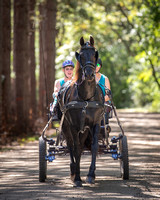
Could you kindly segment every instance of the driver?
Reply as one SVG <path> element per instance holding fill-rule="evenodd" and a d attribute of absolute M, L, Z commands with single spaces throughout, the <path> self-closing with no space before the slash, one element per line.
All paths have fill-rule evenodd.
<path fill-rule="evenodd" d="M 64 84 L 65 83 L 68 81 L 71 81 L 73 76 L 74 64 L 71 60 L 67 60 L 65 61 L 64 61 L 62 65 L 62 69 L 64 73 L 64 77 L 55 81 L 54 91 L 53 94 L 54 102 L 50 104 L 50 111 L 53 116 L 53 120 L 58 120 L 57 112 L 56 111 L 57 99 L 58 93 L 60 89 Z"/>

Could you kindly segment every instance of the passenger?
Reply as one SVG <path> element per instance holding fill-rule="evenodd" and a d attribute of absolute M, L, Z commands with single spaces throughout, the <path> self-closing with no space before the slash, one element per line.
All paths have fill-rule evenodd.
<path fill-rule="evenodd" d="M 105 87 L 109 89 L 110 91 L 110 83 L 108 77 L 103 74 L 102 74 L 99 72 L 102 67 L 102 62 L 100 58 L 99 58 L 97 62 L 96 71 L 96 81 L 100 86 L 103 92 L 105 98 L 105 102 L 111 101 L 110 100 L 107 94 L 106 95 L 106 91 Z"/>
<path fill-rule="evenodd" d="M 110 83 L 108 77 L 103 74 L 102 74 L 99 72 L 102 67 L 102 62 L 100 58 L 99 58 L 97 62 L 96 71 L 96 81 L 99 85 L 101 88 L 102 89 L 105 100 L 105 104 L 109 105 L 108 106 L 107 108 L 108 108 L 105 114 L 105 120 L 106 122 L 104 123 L 108 124 L 109 123 L 108 121 L 109 117 L 109 113 L 111 109 L 111 102 L 109 96 L 108 97 L 106 88 L 108 88 L 110 91 Z"/>
<path fill-rule="evenodd" d="M 55 81 L 54 91 L 53 94 L 54 102 L 50 104 L 50 111 L 53 116 L 53 120 L 58 120 L 57 112 L 56 111 L 57 99 L 58 93 L 60 89 L 63 85 L 65 83 L 68 81 L 71 81 L 73 76 L 74 63 L 70 60 L 65 60 L 67 61 L 64 61 L 62 65 L 62 69 L 64 73 L 64 77 Z"/>

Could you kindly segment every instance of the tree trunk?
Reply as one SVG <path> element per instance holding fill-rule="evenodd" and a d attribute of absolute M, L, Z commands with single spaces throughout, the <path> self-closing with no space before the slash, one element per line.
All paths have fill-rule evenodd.
<path fill-rule="evenodd" d="M 0 31 L 0 134 L 2 131 L 2 31 Z M 0 30 L 2 30 L 3 23 L 1 22 L 3 22 L 2 19 L 2 11 L 3 13 L 2 5 L 3 1 L 1 0 L 0 3 Z"/>
<path fill-rule="evenodd" d="M 16 72 L 16 102 L 17 122 L 17 132 L 18 134 L 22 133 L 26 133 L 29 126 L 29 113 L 28 115 L 29 109 L 29 101 L 28 80 L 29 76 L 28 72 L 28 1 L 21 0 L 18 0 L 14 1 L 14 65 Z"/>
<path fill-rule="evenodd" d="M 45 11 L 44 4 L 40 4 L 39 8 L 41 19 L 39 29 L 39 45 L 40 49 L 39 56 L 40 63 L 39 80 L 39 114 L 41 117 L 45 117 L 44 116 L 46 112 L 45 107 L 46 109 L 46 93 L 45 88 L 46 80 L 45 75 L 46 75 L 44 63 L 44 25 L 45 21 L 44 23 Z"/>
<path fill-rule="evenodd" d="M 45 27 L 45 61 L 47 84 L 47 94 L 48 98 L 47 100 L 48 106 L 53 100 L 52 96 L 54 84 L 55 78 L 55 56 L 56 52 L 55 47 L 56 29 L 56 10 L 57 2 L 52 0 L 47 0 L 46 3 L 46 8 Z"/>
<path fill-rule="evenodd" d="M 11 83 L 10 72 L 11 74 L 10 65 L 10 61 L 11 43 L 11 14 L 10 16 L 11 10 L 11 1 L 9 0 L 3 0 L 3 11 L 2 15 L 3 25 L 1 30 L 4 37 L 3 36 L 2 47 L 3 50 L 2 55 L 2 59 L 3 57 L 2 64 L 2 74 L 4 78 L 4 80 L 2 86 L 2 98 L 3 112 L 2 110 L 3 116 L 3 123 L 6 128 L 8 124 L 9 126 L 10 117 L 11 99 L 10 97 L 11 93 Z"/>
<path fill-rule="evenodd" d="M 36 85 L 35 70 L 36 66 L 35 61 L 35 18 L 35 5 L 36 1 L 34 0 L 30 0 L 29 9 L 29 60 L 30 78 L 30 95 L 31 93 L 30 100 L 30 113 L 32 121 L 32 124 L 35 121 L 36 117 Z"/>
<path fill-rule="evenodd" d="M 46 107 L 49 107 L 49 102 L 50 104 L 53 100 L 52 96 L 55 78 L 55 60 L 56 50 L 55 46 L 56 30 L 56 18 L 57 4 L 56 0 L 52 1 L 53 0 L 47 0 L 45 6 L 45 11 L 44 9 L 44 5 L 40 4 L 40 11 L 42 22 L 41 20 L 40 29 L 40 64 L 39 91 L 39 102 L 41 114 L 41 116 L 44 116 L 45 109 L 44 108 L 44 102 L 46 102 Z"/>

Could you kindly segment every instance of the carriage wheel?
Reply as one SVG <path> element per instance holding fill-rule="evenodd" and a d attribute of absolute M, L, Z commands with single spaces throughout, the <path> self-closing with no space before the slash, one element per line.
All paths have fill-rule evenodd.
<path fill-rule="evenodd" d="M 120 160 L 120 168 L 121 176 L 123 179 L 124 180 L 130 179 L 129 178 L 129 163 L 128 154 L 128 150 L 127 137 L 125 135 L 122 137 L 123 138 L 119 140 L 119 148 L 121 156 L 122 156 Z"/>
<path fill-rule="evenodd" d="M 39 181 L 41 182 L 45 182 L 47 169 L 47 162 L 45 158 L 46 154 L 46 142 L 42 137 L 42 135 L 39 139 Z"/>

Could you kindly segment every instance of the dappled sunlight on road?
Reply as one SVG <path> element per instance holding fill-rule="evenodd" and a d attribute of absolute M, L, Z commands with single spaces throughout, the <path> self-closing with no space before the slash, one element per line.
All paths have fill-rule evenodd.
<path fill-rule="evenodd" d="M 85 181 L 90 165 L 91 155 L 89 154 L 83 154 L 81 160 L 81 173 L 83 184 L 83 188 L 74 188 L 70 178 L 69 155 L 57 156 L 53 163 L 48 163 L 47 168 L 47 179 L 45 183 L 39 183 L 38 178 L 38 141 L 26 144 L 23 146 L 14 146 L 12 151 L 0 153 L 0 199 L 11 199 L 15 200 L 20 199 L 33 199 L 37 200 L 44 199 L 107 199 L 111 200 L 126 199 L 149 199 L 151 200 L 160 198 L 160 190 L 159 192 L 160 184 L 160 158 L 159 154 L 160 150 L 160 115 L 148 114 L 145 115 L 132 113 L 127 114 L 119 113 L 119 117 L 128 139 L 130 170 L 130 179 L 124 181 L 120 176 L 120 166 L 119 161 L 112 159 L 110 155 L 98 154 L 97 158 L 96 173 L 96 181 L 94 185 L 88 185 Z M 121 132 L 114 117 L 110 122 L 112 130 L 110 134 L 110 139 L 113 135 L 117 136 Z"/>

